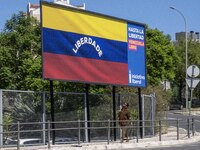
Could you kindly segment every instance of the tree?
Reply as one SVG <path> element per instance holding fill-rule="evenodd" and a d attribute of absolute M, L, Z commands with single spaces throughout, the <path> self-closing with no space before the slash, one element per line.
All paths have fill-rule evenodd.
<path fill-rule="evenodd" d="M 180 56 L 180 60 L 176 65 L 176 75 L 174 80 L 173 85 L 178 87 L 178 99 L 181 100 L 184 96 L 185 93 L 184 92 L 186 82 L 185 81 L 185 76 L 186 72 L 185 67 L 185 42 L 184 38 L 180 39 L 180 40 L 175 42 L 174 44 L 176 51 L 176 53 Z M 189 40 L 188 43 L 188 67 L 191 65 L 197 65 L 199 68 L 200 60 L 200 43 L 195 41 Z M 199 85 L 195 88 L 194 92 L 194 96 L 198 96 L 200 100 L 199 90 L 200 86 Z"/>
<path fill-rule="evenodd" d="M 191 39 L 188 43 L 188 68 L 191 65 L 197 65 L 200 69 L 200 42 L 198 41 L 191 41 Z M 200 83 L 199 83 L 194 90 L 193 95 L 193 97 L 197 97 L 200 101 Z M 196 78 L 200 78 L 200 74 L 199 76 Z"/>
<path fill-rule="evenodd" d="M 188 46 L 189 44 L 188 48 L 189 46 L 188 51 L 188 66 L 193 65 L 197 65 L 200 69 L 200 42 L 198 41 L 189 41 Z M 193 95 L 194 93 L 193 97 L 197 97 L 199 101 L 200 99 L 200 83 L 199 83 L 194 90 Z M 199 78 L 200 80 L 200 75 L 196 78 Z"/>
<path fill-rule="evenodd" d="M 25 16 L 23 12 L 19 12 L 19 14 L 14 14 L 11 19 L 6 22 L 5 27 L 3 31 L 0 35 L 0 55 L 1 53 L 0 60 L 0 88 L 10 89 L 31 90 L 40 90 L 44 89 L 47 84 L 42 78 L 41 55 L 41 34 L 40 29 L 39 22 L 33 18 Z"/>
<path fill-rule="evenodd" d="M 147 28 L 146 36 L 147 38 L 146 39 L 147 59 L 147 65 L 148 83 L 151 85 L 158 85 L 165 79 L 171 81 L 174 79 L 175 75 L 176 64 L 179 62 L 179 58 L 170 40 L 168 35 L 166 36 L 160 31 L 156 29 L 151 29 Z"/>

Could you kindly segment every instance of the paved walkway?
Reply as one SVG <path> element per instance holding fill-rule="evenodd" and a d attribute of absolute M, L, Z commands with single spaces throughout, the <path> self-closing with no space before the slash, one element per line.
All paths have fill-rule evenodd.
<path fill-rule="evenodd" d="M 192 108 L 190 112 L 190 115 L 193 116 L 200 116 L 200 108 Z M 184 108 L 183 110 L 174 112 L 174 113 L 181 114 L 186 115 L 184 116 L 189 116 L 189 110 L 187 113 Z"/>

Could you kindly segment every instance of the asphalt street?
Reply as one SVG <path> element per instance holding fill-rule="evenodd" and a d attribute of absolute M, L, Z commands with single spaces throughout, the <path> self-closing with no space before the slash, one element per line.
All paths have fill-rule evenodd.
<path fill-rule="evenodd" d="M 182 122 L 186 122 L 186 121 L 189 116 L 189 113 L 187 113 L 182 110 L 181 111 L 177 110 L 172 110 L 174 111 L 168 111 L 167 114 L 167 119 L 174 120 L 174 122 L 170 122 L 172 123 L 169 125 L 176 126 L 176 121 L 177 119 L 181 120 L 180 123 L 180 127 L 186 129 L 187 129 L 187 125 L 186 124 L 182 124 Z M 192 115 L 189 117 L 193 118 L 194 118 L 195 124 L 195 128 L 196 132 L 200 132 L 200 114 L 196 114 L 198 115 Z"/>
<path fill-rule="evenodd" d="M 154 147 L 139 148 L 124 149 L 121 150 L 137 150 L 135 149 L 140 150 L 199 150 L 200 148 L 200 142 L 197 143 L 192 143 L 185 145 L 173 145 L 169 147 L 169 146 Z M 113 150 L 115 150 L 114 148 Z"/>

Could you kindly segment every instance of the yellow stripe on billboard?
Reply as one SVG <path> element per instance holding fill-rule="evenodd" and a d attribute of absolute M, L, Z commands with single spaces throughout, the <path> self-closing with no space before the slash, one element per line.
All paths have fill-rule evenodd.
<path fill-rule="evenodd" d="M 127 42 L 127 22 L 104 16 L 96 14 L 93 14 L 86 12 L 78 10 L 73 10 L 65 8 L 54 7 L 47 5 L 43 4 L 42 7 L 42 26 L 48 28 L 58 30 L 75 33 L 82 34 L 99 37 L 107 39 L 115 40 L 125 42 Z"/>

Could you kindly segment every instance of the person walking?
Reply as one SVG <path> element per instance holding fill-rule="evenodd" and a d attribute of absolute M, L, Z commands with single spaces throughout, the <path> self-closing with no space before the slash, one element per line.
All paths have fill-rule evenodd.
<path fill-rule="evenodd" d="M 128 103 L 124 103 L 122 106 L 122 108 L 120 112 L 118 114 L 119 124 L 122 132 L 120 133 L 122 133 L 121 142 L 122 143 L 126 140 L 127 143 L 129 141 L 128 136 L 128 128 L 127 128 L 130 118 L 130 113 L 128 109 L 129 105 Z"/>

